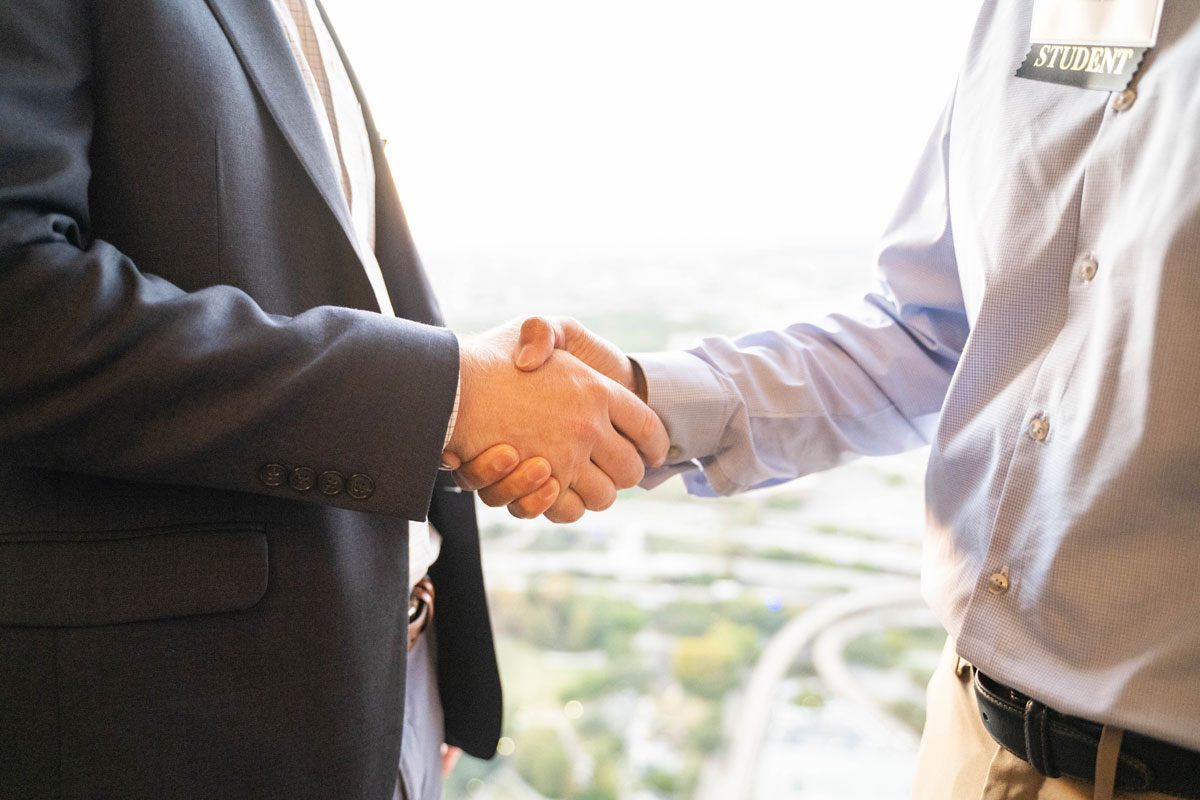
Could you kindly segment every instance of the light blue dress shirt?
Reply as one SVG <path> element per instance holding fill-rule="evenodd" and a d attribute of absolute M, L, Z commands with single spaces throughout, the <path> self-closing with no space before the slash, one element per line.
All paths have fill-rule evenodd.
<path fill-rule="evenodd" d="M 1028 50 L 1032 0 L 988 1 L 982 10 L 957 87 L 877 254 L 880 285 L 861 306 L 820 321 L 728 339 L 709 339 L 685 353 L 640 356 L 653 405 L 672 436 L 672 466 L 647 475 L 651 484 L 678 470 L 695 494 L 732 493 L 831 467 L 860 454 L 892 453 L 930 443 L 923 593 L 965 658 L 998 679 L 1057 709 L 1200 750 L 1200 2 L 1166 0 L 1160 35 L 1128 94 L 1091 91 L 1013 77 Z"/>

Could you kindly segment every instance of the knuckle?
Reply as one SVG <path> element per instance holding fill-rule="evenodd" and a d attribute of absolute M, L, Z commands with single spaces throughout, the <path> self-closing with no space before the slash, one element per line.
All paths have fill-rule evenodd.
<path fill-rule="evenodd" d="M 641 418 L 638 427 L 638 436 L 640 441 L 649 445 L 653 443 L 656 437 L 660 425 L 651 413 L 646 413 Z"/>
<path fill-rule="evenodd" d="M 644 464 L 639 460 L 630 461 L 629 470 L 623 476 L 618 488 L 631 488 L 639 484 L 644 477 L 645 471 Z"/>
<path fill-rule="evenodd" d="M 594 415 L 581 415 L 571 420 L 570 427 L 570 435 L 574 441 L 582 443 L 590 443 L 595 441 L 601 434 L 601 427 L 598 421 Z"/>
<path fill-rule="evenodd" d="M 604 511 L 611 507 L 616 501 L 616 490 L 610 488 L 602 494 L 599 499 L 588 506 L 588 510 L 599 511 Z"/>
<path fill-rule="evenodd" d="M 478 490 L 477 495 L 484 504 L 490 507 L 498 507 L 506 505 L 504 498 L 500 497 L 495 489 L 489 488 Z"/>
<path fill-rule="evenodd" d="M 548 510 L 545 515 L 550 521 L 561 524 L 574 522 L 581 518 L 585 510 L 580 503 L 570 502 L 564 503 L 557 503 Z"/>
<path fill-rule="evenodd" d="M 546 504 L 539 501 L 532 501 L 527 499 L 523 499 L 517 502 L 521 509 L 525 519 L 534 519 L 546 510 Z"/>

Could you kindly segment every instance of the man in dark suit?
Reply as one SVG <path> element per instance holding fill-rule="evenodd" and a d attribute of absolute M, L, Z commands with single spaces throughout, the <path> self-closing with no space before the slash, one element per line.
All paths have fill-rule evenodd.
<path fill-rule="evenodd" d="M 433 567 L 437 674 L 447 742 L 483 758 L 493 753 L 500 722 L 500 691 L 484 597 L 471 496 L 437 476 L 441 459 L 471 458 L 506 440 L 521 458 L 545 455 L 561 493 L 554 512 L 564 520 L 611 502 L 612 489 L 637 482 L 642 468 L 629 436 L 655 462 L 666 452 L 661 425 L 631 396 L 568 357 L 531 378 L 510 367 L 511 330 L 461 343 L 445 329 L 416 255 L 369 113 L 360 114 L 374 182 L 374 224 L 365 229 L 355 216 L 334 105 L 322 107 L 280 6 L 268 0 L 13 1 L 0 4 L 0 338 L 0 533 L 0 798 L 389 798 L 395 792 L 402 741 L 410 583 L 407 521 L 428 518 L 443 540 Z"/>

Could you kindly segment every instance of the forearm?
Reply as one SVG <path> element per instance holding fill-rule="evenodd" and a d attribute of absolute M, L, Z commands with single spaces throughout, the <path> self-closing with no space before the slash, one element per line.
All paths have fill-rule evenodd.
<path fill-rule="evenodd" d="M 198 131 L 185 158 L 156 172 L 160 182 L 119 181 L 133 166 L 162 154 L 151 131 L 139 128 L 122 143 L 131 151 L 127 160 L 97 158 L 97 145 L 125 133 L 97 104 L 105 92 L 123 89 L 98 69 L 110 61 L 92 50 L 98 34 L 91 4 L 59 2 L 0 4 L 0 334 L 9 345 L 0 350 L 0 458 L 9 466 L 52 469 L 134 480 L 262 493 L 414 518 L 425 516 L 453 398 L 458 363 L 456 339 L 447 331 L 321 303 L 340 302 L 336 287 L 302 280 L 316 270 L 336 275 L 337 250 L 281 252 L 285 222 L 269 218 L 247 221 L 238 240 L 216 221 L 188 229 L 223 197 L 205 181 L 220 171 L 219 142 Z M 139 192 L 171 205 L 164 193 L 177 184 L 181 192 L 195 191 L 195 201 L 156 216 L 153 200 L 129 198 Z M 337 476 L 367 475 L 374 487 L 370 493 L 337 488 Z M 331 474 L 324 493 L 308 471 Z M 288 316 L 267 314 L 263 307 L 289 307 Z M 96 231 L 119 232 L 113 245 Z M 262 184 L 277 192 L 282 180 Z"/>
<path fill-rule="evenodd" d="M 949 104 L 933 132 L 899 208 L 884 235 L 877 262 L 878 288 L 847 314 L 831 315 L 815 324 L 796 324 L 782 330 L 753 333 L 734 340 L 708 338 L 686 355 L 641 358 L 649 389 L 649 402 L 670 431 L 676 472 L 703 466 L 703 475 L 692 471 L 684 477 L 691 491 L 703 494 L 728 493 L 785 480 L 839 464 L 855 455 L 889 454 L 922 445 L 932 438 L 943 400 L 971 327 L 959 279 L 948 198 L 949 132 L 954 106 Z M 650 471 L 643 485 L 659 483 L 668 473 Z"/>
<path fill-rule="evenodd" d="M 320 307 L 291 318 L 267 314 L 244 293 L 224 285 L 190 293 L 139 270 L 112 246 L 96 241 L 83 251 L 66 239 L 6 248 L 0 256 L 0 335 L 21 345 L 0 352 L 0 450 L 8 462 L 136 480 L 260 492 L 415 518 L 424 517 L 453 400 L 457 370 L 457 342 L 449 331 L 344 308 Z M 266 463 L 369 477 L 375 486 L 369 498 L 266 484 L 259 472 Z"/>
<path fill-rule="evenodd" d="M 647 377 L 649 405 L 663 420 L 673 443 L 666 468 L 648 471 L 642 486 L 651 487 L 682 470 L 690 491 L 699 494 L 727 494 L 782 481 L 831 467 L 858 455 L 882 455 L 910 449 L 928 443 L 955 363 L 915 341 L 911 333 L 872 302 L 852 316 L 831 316 L 819 324 L 797 324 L 782 330 L 753 333 L 734 339 L 708 338 L 687 353 L 649 354 L 635 357 Z"/>

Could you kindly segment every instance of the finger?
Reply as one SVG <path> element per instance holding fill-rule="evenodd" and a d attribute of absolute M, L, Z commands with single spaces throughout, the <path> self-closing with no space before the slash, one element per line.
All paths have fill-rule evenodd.
<path fill-rule="evenodd" d="M 508 509 L 511 515 L 519 519 L 533 519 L 549 510 L 557 499 L 560 491 L 560 485 L 556 478 L 551 478 L 537 490 L 508 504 Z"/>
<path fill-rule="evenodd" d="M 616 488 L 609 476 L 593 463 L 589 462 L 581 466 L 571 487 L 581 500 L 587 510 L 602 511 L 610 507 L 616 501 Z"/>
<path fill-rule="evenodd" d="M 647 464 L 653 467 L 661 466 L 665 461 L 670 442 L 666 430 L 658 416 L 632 393 L 612 383 L 609 394 L 609 408 L 610 418 L 614 427 L 629 439 L 642 455 Z"/>
<path fill-rule="evenodd" d="M 506 444 L 500 444 L 489 448 L 472 460 L 460 465 L 453 475 L 457 485 L 466 490 L 475 490 L 492 485 L 509 475 L 518 466 L 519 456 L 515 448 Z"/>
<path fill-rule="evenodd" d="M 462 750 L 455 746 L 451 746 L 444 744 L 442 746 L 442 764 L 443 778 L 447 777 L 454 768 L 462 754 Z"/>
<path fill-rule="evenodd" d="M 573 318 L 567 317 L 557 317 L 548 320 L 556 335 L 556 347 L 563 349 L 601 373 L 629 389 L 634 388 L 634 375 L 632 363 L 620 348 L 592 331 Z"/>
<path fill-rule="evenodd" d="M 549 358 L 556 347 L 562 346 L 562 340 L 556 327 L 548 318 L 534 316 L 526 319 L 521 326 L 514 362 L 517 368 L 524 371 L 532 371 L 542 366 Z"/>
<path fill-rule="evenodd" d="M 565 350 L 597 371 L 616 381 L 627 388 L 633 389 L 635 376 L 632 363 L 616 345 L 599 336 L 572 317 L 545 317 L 536 316 L 525 319 L 522 323 L 514 360 L 516 366 L 523 371 L 531 371 L 541 367 L 551 356 L 555 349 Z"/>
<path fill-rule="evenodd" d="M 570 317 L 557 317 L 550 320 L 556 336 L 556 346 L 569 352 L 600 371 L 607 372 L 601 367 L 610 367 L 609 362 L 616 357 L 623 358 L 623 353 L 615 346 L 589 329 L 577 320 Z"/>
<path fill-rule="evenodd" d="M 457 455 L 448 451 L 444 451 L 441 458 L 440 468 L 444 470 L 457 470 L 461 464 L 461 461 Z"/>
<path fill-rule="evenodd" d="M 584 515 L 585 505 L 577 493 L 568 487 L 567 489 L 559 493 L 559 496 L 553 504 L 545 513 L 546 518 L 552 522 L 559 523 L 566 523 L 575 522 Z"/>
<path fill-rule="evenodd" d="M 619 432 L 610 428 L 607 434 L 603 435 L 596 441 L 591 454 L 591 460 L 611 481 L 617 489 L 629 488 L 638 484 L 644 476 L 644 464 L 641 456 L 635 446 Z"/>
<path fill-rule="evenodd" d="M 507 476 L 492 485 L 480 489 L 478 495 L 485 504 L 492 507 L 506 506 L 516 500 L 532 493 L 541 488 L 551 476 L 551 465 L 545 458 L 535 457 L 522 462 Z"/>

